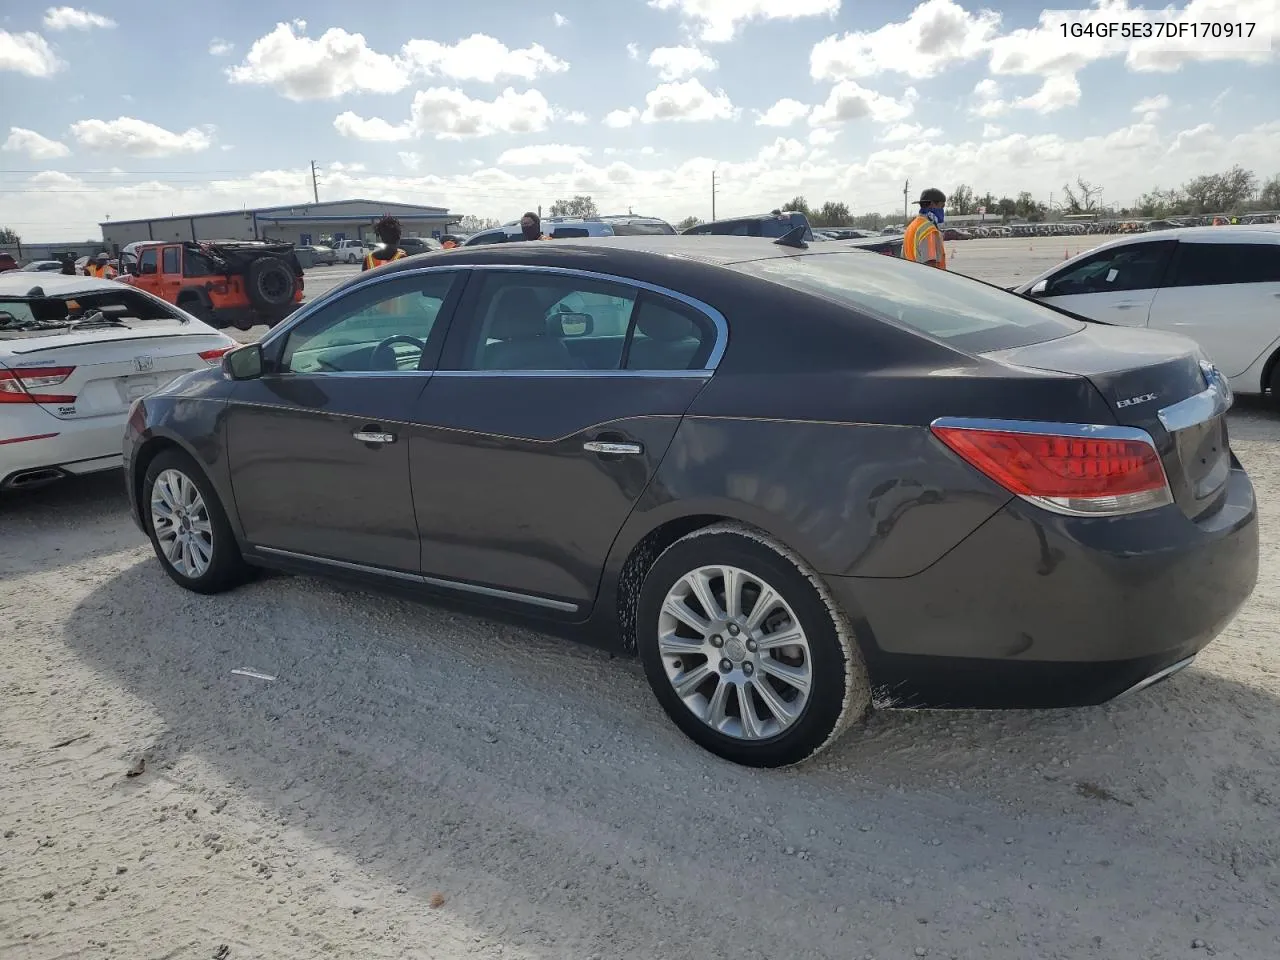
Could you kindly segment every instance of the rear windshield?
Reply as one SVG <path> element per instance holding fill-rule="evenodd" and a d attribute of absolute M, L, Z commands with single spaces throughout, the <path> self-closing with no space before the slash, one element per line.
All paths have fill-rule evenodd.
<path fill-rule="evenodd" d="M 673 235 L 675 231 L 673 227 L 666 223 L 650 222 L 620 222 L 611 224 L 615 236 Z"/>
<path fill-rule="evenodd" d="M 132 325 L 140 321 L 172 321 L 179 316 L 165 304 L 125 287 L 118 291 L 82 295 L 77 297 L 52 297 L 11 299 L 0 293 L 0 340 L 21 338 L 64 331 L 73 324 L 87 326 L 101 326 Z"/>
<path fill-rule="evenodd" d="M 866 251 L 849 251 L 773 258 L 735 264 L 735 269 L 849 306 L 864 314 L 884 318 L 971 352 L 1006 349 L 1065 336 L 1083 329 L 1085 323 L 1069 318 L 1023 297 L 963 276 Z"/>

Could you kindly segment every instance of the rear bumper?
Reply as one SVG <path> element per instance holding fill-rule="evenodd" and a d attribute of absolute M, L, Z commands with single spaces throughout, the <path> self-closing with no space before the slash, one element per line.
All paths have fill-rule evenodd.
<path fill-rule="evenodd" d="M 881 700 L 901 706 L 962 707 L 1039 707 L 1087 705 L 1104 702 L 1202 650 L 1224 629 L 1253 591 L 1258 571 L 1258 527 L 1253 487 L 1243 469 L 1232 470 L 1224 504 L 1209 515 L 1191 522 L 1175 506 L 1122 518 L 1076 518 L 1053 515 L 1015 500 L 927 570 L 904 579 L 831 578 L 831 587 L 857 621 L 871 678 Z"/>
<path fill-rule="evenodd" d="M 0 437 L 0 489 L 16 489 L 37 484 L 24 482 L 24 477 L 35 477 L 37 472 L 50 471 L 38 480 L 42 483 L 67 475 L 85 474 L 119 467 L 122 461 L 120 445 L 125 424 L 123 415 L 79 420 L 60 420 L 40 411 L 40 418 L 25 418 L 15 425 L 5 423 L 5 435 Z M 36 437 L 40 439 L 19 439 L 23 437 Z"/>

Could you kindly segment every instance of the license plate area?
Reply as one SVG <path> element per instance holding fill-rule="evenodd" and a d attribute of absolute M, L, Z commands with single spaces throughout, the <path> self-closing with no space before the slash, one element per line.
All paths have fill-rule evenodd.
<path fill-rule="evenodd" d="M 1230 453 L 1225 417 L 1217 417 L 1186 427 L 1173 434 L 1176 454 L 1183 475 L 1186 506 L 1190 508 L 1190 515 L 1194 516 L 1211 506 L 1215 497 L 1226 485 L 1231 470 Z"/>
<path fill-rule="evenodd" d="M 158 389 L 161 384 L 161 377 L 153 375 L 124 377 L 116 383 L 121 399 L 124 403 L 130 403 Z"/>

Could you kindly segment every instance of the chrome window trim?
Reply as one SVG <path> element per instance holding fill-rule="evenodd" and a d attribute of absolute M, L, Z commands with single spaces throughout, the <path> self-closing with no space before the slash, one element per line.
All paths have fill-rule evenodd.
<path fill-rule="evenodd" d="M 569 371 L 405 371 L 405 373 L 463 375 L 614 376 L 705 376 L 717 369 L 727 347 L 729 332 L 727 320 L 719 310 L 695 298 L 663 286 L 632 278 L 586 270 L 542 265 L 502 264 L 456 264 L 426 266 L 392 272 L 349 287 L 327 292 L 314 302 L 306 304 L 259 341 L 264 350 L 273 345 L 277 338 L 285 336 L 299 324 L 337 298 L 355 293 L 373 285 L 407 277 L 440 272 L 516 272 L 552 274 L 628 286 L 672 299 L 700 312 L 714 325 L 716 341 L 702 370 L 658 371 L 633 370 Z"/>
<path fill-rule="evenodd" d="M 1200 367 L 1208 385 L 1205 390 L 1159 410 L 1157 416 L 1167 431 L 1175 433 L 1225 415 L 1233 404 L 1233 395 L 1228 381 L 1213 364 L 1201 360 Z"/>
<path fill-rule="evenodd" d="M 262 553 L 329 566 L 336 568 L 494 598 L 513 601 L 564 612 L 575 612 L 579 610 L 578 604 L 506 590 L 352 562 L 338 560 L 284 549 L 256 545 L 252 548 Z"/>

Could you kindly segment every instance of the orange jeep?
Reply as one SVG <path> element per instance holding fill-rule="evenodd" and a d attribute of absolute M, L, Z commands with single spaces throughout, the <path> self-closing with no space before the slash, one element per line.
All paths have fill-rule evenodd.
<path fill-rule="evenodd" d="M 220 329 L 230 326 L 246 331 L 259 324 L 271 327 L 290 314 L 303 299 L 303 273 L 292 244 L 257 241 L 170 242 L 144 241 L 130 244 L 122 250 L 120 260 L 124 271 L 119 279 L 178 306 L 204 322 Z"/>

